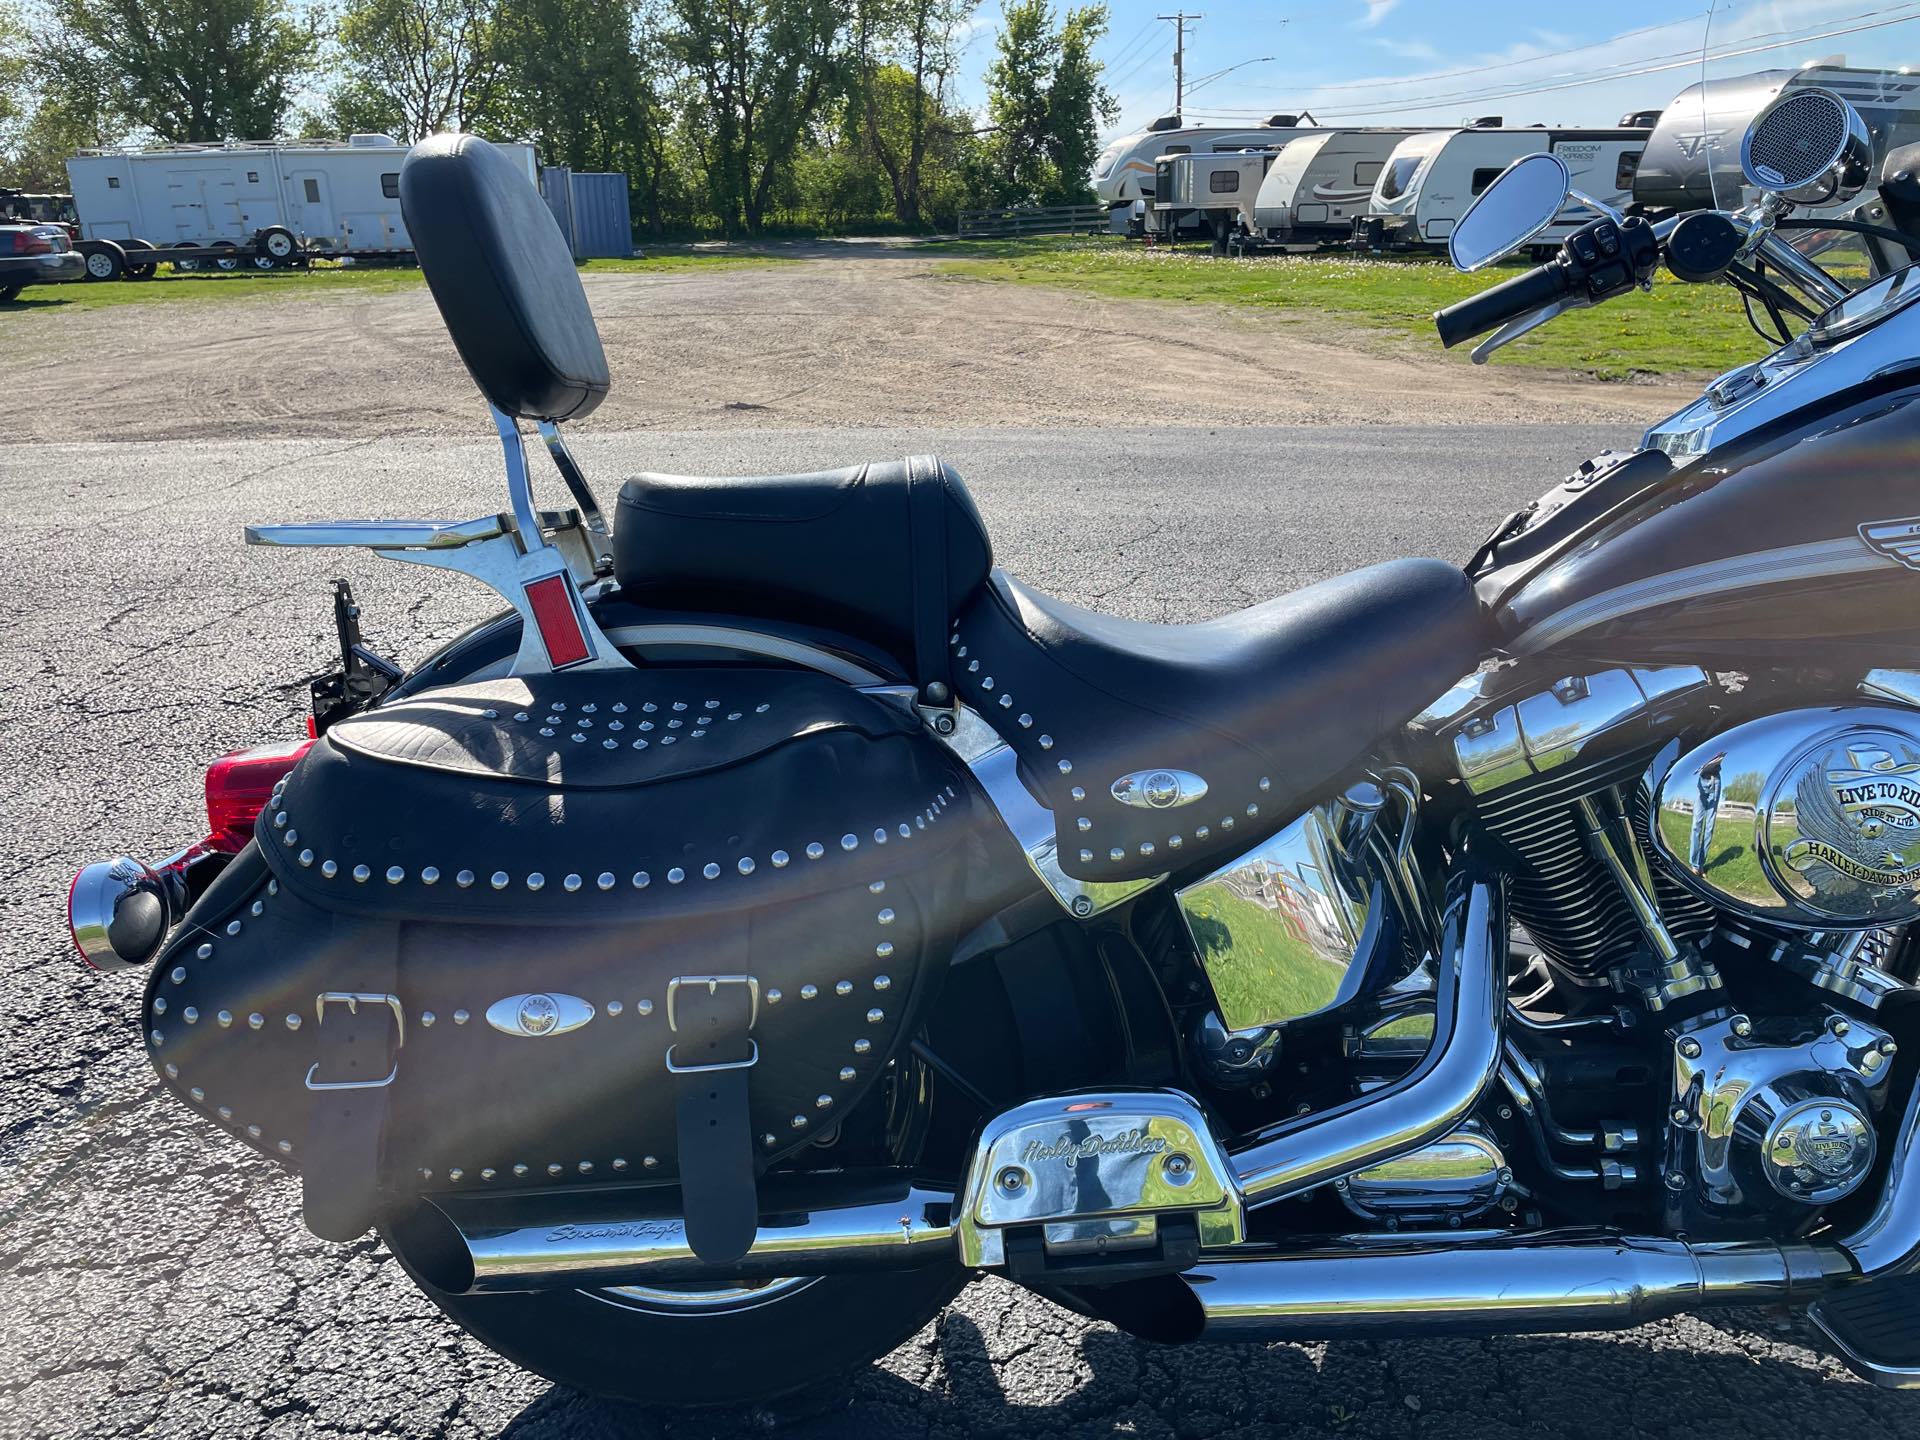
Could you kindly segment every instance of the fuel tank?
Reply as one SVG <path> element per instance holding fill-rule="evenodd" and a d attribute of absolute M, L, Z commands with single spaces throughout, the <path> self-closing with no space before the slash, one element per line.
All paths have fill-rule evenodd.
<path fill-rule="evenodd" d="M 1643 660 L 1680 659 L 1700 665 L 1904 665 L 1920 657 L 1920 389 L 1910 371 L 1903 383 L 1863 387 L 1816 414 L 1805 412 L 1681 464 L 1656 451 L 1606 458 L 1552 493 L 1475 572 L 1480 594 L 1498 620 L 1504 649 L 1518 656 Z"/>

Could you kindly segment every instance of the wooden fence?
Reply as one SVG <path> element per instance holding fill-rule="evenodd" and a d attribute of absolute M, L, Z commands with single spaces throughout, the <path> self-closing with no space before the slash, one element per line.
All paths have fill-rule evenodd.
<path fill-rule="evenodd" d="M 963 211 L 959 215 L 958 233 L 961 238 L 1009 237 L 1027 235 L 1105 233 L 1109 227 L 1109 211 L 1107 206 L 1097 203 L 1089 205 L 1042 207 L 1017 207 Z"/>

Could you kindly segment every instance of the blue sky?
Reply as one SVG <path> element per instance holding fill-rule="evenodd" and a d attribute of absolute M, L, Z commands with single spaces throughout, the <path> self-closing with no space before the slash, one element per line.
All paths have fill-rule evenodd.
<path fill-rule="evenodd" d="M 1154 19 L 1181 7 L 1205 15 L 1187 30 L 1188 118 L 1228 123 L 1306 108 L 1327 124 L 1451 125 L 1496 113 L 1516 124 L 1612 124 L 1627 110 L 1660 108 L 1698 78 L 1709 0 L 1618 0 L 1605 7 L 1543 5 L 1539 0 L 1209 0 L 1110 0 L 1111 27 L 1099 50 L 1123 112 L 1113 134 L 1136 130 L 1172 108 L 1172 24 Z M 1893 54 L 1920 62 L 1920 4 L 1899 0 L 1717 0 L 1715 73 L 1736 73 L 1841 54 L 1854 64 L 1882 64 Z M 960 99 L 977 105 L 999 15 L 999 0 L 984 0 L 965 58 Z M 1194 82 L 1236 64 L 1241 67 L 1194 90 Z"/>

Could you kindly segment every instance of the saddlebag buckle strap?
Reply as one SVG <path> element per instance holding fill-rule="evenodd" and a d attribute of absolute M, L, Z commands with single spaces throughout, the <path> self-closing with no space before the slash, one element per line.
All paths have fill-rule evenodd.
<path fill-rule="evenodd" d="M 749 1072 L 758 1060 L 758 1044 L 749 1034 L 758 1017 L 759 983 L 753 975 L 680 975 L 667 986 L 667 1021 L 675 1040 L 664 1059 L 674 1083 L 683 1208 L 689 1245 L 701 1261 L 728 1264 L 744 1255 L 754 1240 L 759 1223 L 749 1093 Z"/>
<path fill-rule="evenodd" d="M 326 1052 L 340 1046 L 329 1046 L 324 1038 L 321 1043 L 323 1058 L 311 1065 L 305 1080 L 306 1088 L 313 1091 L 385 1088 L 397 1078 L 399 1049 L 404 1045 L 404 1011 L 398 996 L 388 993 L 330 991 L 317 994 L 315 1009 L 316 1032 L 330 1039 L 343 1033 L 337 1024 L 330 1034 L 324 1026 L 328 1004 L 344 1005 L 351 1016 L 358 1016 L 359 1005 L 386 1006 L 394 1018 L 393 1056 L 388 1074 L 382 1078 L 321 1081 L 316 1078 L 327 1058 Z"/>
<path fill-rule="evenodd" d="M 361 1235 L 376 1221 L 381 1201 L 381 1164 L 385 1128 L 405 1030 L 403 1005 L 392 989 L 398 972 L 398 926 L 354 922 L 335 916 L 335 941 L 342 953 L 357 956 L 354 978 L 369 989 L 320 992 L 315 998 L 314 1040 L 316 1057 L 305 1078 L 311 1106 L 302 1162 L 303 1216 L 310 1230 L 321 1238 L 343 1243 Z"/>

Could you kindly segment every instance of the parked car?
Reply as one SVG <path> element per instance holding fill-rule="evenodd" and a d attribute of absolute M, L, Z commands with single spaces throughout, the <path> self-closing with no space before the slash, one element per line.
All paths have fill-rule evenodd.
<path fill-rule="evenodd" d="M 12 301 L 26 285 L 76 281 L 85 277 L 84 259 L 68 245 L 65 229 L 55 224 L 9 223 L 0 225 L 0 302 Z"/>

